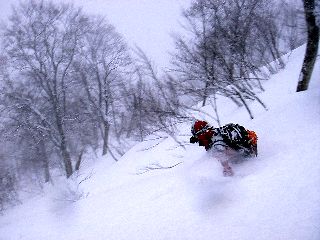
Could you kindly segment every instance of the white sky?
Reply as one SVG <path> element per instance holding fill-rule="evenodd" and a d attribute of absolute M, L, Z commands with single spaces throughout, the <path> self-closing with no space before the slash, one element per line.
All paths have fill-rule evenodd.
<path fill-rule="evenodd" d="M 104 15 L 110 23 L 115 26 L 117 31 L 123 35 L 128 43 L 132 46 L 136 45 L 143 49 L 147 54 L 160 68 L 168 66 L 169 58 L 168 52 L 173 50 L 173 39 L 171 36 L 172 33 L 177 32 L 182 29 L 179 23 L 182 20 L 181 13 L 183 7 L 188 6 L 190 0 L 69 0 L 77 6 L 82 6 L 85 11 L 89 13 Z M 17 0 L 0 0 L 0 18 L 4 19 L 10 11 L 10 5 L 19 1 Z"/>
<path fill-rule="evenodd" d="M 92 13 L 98 13 L 102 15 L 106 15 L 108 20 L 116 27 L 117 31 L 124 35 L 127 40 L 132 46 L 137 45 L 141 48 L 154 60 L 156 64 L 162 67 L 166 66 L 169 59 L 168 52 L 169 50 L 173 49 L 173 40 L 170 34 L 181 29 L 180 25 L 178 21 L 181 20 L 181 14 L 182 6 L 186 6 L 189 0 L 72 0 L 80 5 L 83 5 L 85 10 Z"/>

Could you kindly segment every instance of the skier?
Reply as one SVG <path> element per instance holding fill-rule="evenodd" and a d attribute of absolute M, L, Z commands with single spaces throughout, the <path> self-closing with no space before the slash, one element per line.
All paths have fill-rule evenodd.
<path fill-rule="evenodd" d="M 223 167 L 223 172 L 224 176 L 231 176 L 234 174 L 232 169 L 228 162 L 235 158 L 244 157 L 257 156 L 257 134 L 253 131 L 247 130 L 242 126 L 235 124 L 231 123 L 221 127 L 215 128 L 209 125 L 206 121 L 196 120 L 192 126 L 191 130 L 192 136 L 190 139 L 190 143 L 194 143 L 198 142 L 200 146 L 204 146 L 207 151 L 214 150 L 215 156 L 219 161 Z"/>

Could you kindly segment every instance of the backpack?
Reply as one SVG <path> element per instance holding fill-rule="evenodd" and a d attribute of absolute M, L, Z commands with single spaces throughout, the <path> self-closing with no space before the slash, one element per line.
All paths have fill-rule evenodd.
<path fill-rule="evenodd" d="M 232 148 L 236 150 L 240 150 L 241 149 L 243 150 L 245 154 L 249 155 L 254 154 L 257 156 L 257 137 L 256 132 L 245 129 L 242 125 L 230 123 L 220 128 L 215 128 L 214 131 L 214 135 L 220 135 L 225 143 L 227 145 Z"/>
<path fill-rule="evenodd" d="M 205 121 L 198 120 L 194 122 L 191 128 L 192 137 L 190 139 L 190 143 L 194 143 L 199 142 L 199 146 L 204 146 L 206 150 L 210 150 L 213 145 L 217 146 L 218 145 L 226 147 L 228 146 L 236 150 L 240 150 L 246 155 L 253 155 L 257 156 L 257 137 L 256 132 L 245 129 L 242 125 L 230 123 L 224 126 L 218 128 L 214 128 Z M 219 138 L 215 138 L 212 136 L 220 136 Z"/>

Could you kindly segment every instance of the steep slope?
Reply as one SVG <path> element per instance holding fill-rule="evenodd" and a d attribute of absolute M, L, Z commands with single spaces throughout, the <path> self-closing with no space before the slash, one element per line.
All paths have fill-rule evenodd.
<path fill-rule="evenodd" d="M 49 240 L 54 239 L 84 239 L 88 240 L 113 239 L 182 239 L 211 239 L 251 239 L 280 239 L 315 240 L 320 239 L 320 175 L 319 148 L 320 120 L 319 64 L 316 66 L 310 88 L 307 92 L 294 93 L 303 57 L 304 47 L 293 52 L 288 58 L 288 66 L 265 83 L 266 92 L 262 93 L 261 97 L 270 110 L 266 111 L 255 103 L 250 106 L 255 114 L 255 120 L 250 120 L 244 109 L 235 107 L 221 98 L 224 108 L 220 108 L 222 123 L 237 122 L 257 132 L 259 137 L 259 156 L 234 166 L 235 177 L 227 178 L 222 176 L 221 167 L 204 149 L 188 143 L 190 128 L 190 123 L 181 124 L 176 137 L 185 143 L 185 149 L 181 147 L 170 137 L 164 135 L 160 137 L 151 136 L 148 140 L 135 146 L 122 157 L 120 161 L 111 166 L 101 159 L 82 173 L 86 176 L 93 171 L 92 177 L 81 183 L 80 187 L 86 197 L 76 202 L 64 201 L 57 185 L 48 189 L 46 194 L 13 209 L 0 218 L 0 240 L 33 239 Z M 148 171 L 148 167 L 171 166 L 180 163 L 174 168 Z M 209 105 L 202 110 L 212 111 Z"/>

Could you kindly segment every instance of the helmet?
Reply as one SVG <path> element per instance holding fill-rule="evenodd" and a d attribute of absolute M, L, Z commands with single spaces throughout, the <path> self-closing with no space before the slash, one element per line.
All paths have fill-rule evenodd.
<path fill-rule="evenodd" d="M 209 150 L 211 148 L 212 144 L 212 137 L 214 133 L 212 130 L 212 128 L 206 121 L 196 120 L 192 126 L 191 130 L 192 136 L 190 139 L 190 143 L 194 143 L 199 142 L 200 147 L 201 146 L 204 146 L 206 150 Z"/>
<path fill-rule="evenodd" d="M 205 121 L 197 120 L 196 120 L 193 125 L 191 129 L 191 132 L 193 136 L 197 136 L 202 133 L 209 129 L 210 128 L 212 127 Z"/>

